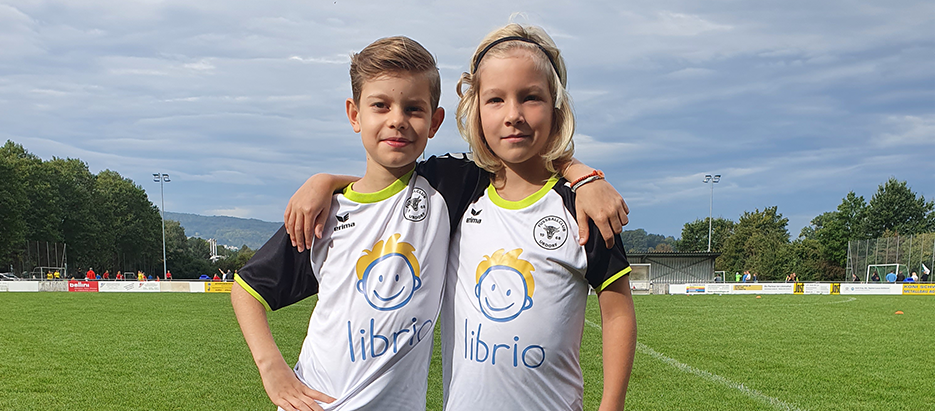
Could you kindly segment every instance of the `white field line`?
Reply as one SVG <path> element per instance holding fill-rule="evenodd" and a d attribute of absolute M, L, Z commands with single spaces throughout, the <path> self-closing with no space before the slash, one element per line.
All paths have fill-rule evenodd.
<path fill-rule="evenodd" d="M 796 411 L 804 411 L 801 408 L 773 397 L 768 396 L 756 390 L 734 382 L 716 374 L 687 365 L 654 350 L 643 343 L 637 342 L 637 349 L 640 353 L 648 355 L 665 363 L 681 371 L 701 377 L 705 379 L 740 391 L 747 396 L 770 405 L 779 410 Z M 588 325 L 602 331 L 602 329 L 600 325 L 586 319 Z"/>

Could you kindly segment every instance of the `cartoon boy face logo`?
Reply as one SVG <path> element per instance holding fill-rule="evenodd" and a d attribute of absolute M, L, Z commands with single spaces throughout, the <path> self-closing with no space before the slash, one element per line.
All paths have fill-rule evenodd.
<path fill-rule="evenodd" d="M 532 307 L 535 283 L 531 272 L 535 270 L 530 262 L 518 258 L 523 250 L 517 249 L 505 253 L 503 248 L 494 252 L 492 256 L 485 256 L 483 261 L 477 266 L 475 294 L 483 314 L 492 321 L 501 322 L 509 321 L 519 316 L 521 312 Z"/>
<path fill-rule="evenodd" d="M 364 255 L 358 259 L 356 267 L 357 276 L 359 280 L 356 284 L 357 290 L 363 294 L 370 305 L 377 310 L 386 311 L 395 310 L 404 306 L 410 301 L 415 291 L 421 287 L 420 268 L 418 261 L 413 253 L 415 249 L 412 245 L 404 242 L 399 242 L 400 234 L 394 234 L 385 243 L 381 240 L 376 243 L 371 250 L 364 250 Z"/>

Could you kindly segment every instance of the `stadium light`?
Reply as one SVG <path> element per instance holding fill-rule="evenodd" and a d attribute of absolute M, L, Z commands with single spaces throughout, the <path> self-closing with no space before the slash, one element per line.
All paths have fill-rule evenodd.
<path fill-rule="evenodd" d="M 163 276 L 164 278 L 167 271 L 166 253 L 165 230 L 164 203 L 164 183 L 170 182 L 169 175 L 164 173 L 153 173 L 154 182 L 160 182 L 161 201 L 161 205 L 160 209 L 162 220 L 162 227 L 163 249 L 163 257 L 164 267 Z"/>
<path fill-rule="evenodd" d="M 709 174 L 705 176 L 703 183 L 708 184 L 710 181 L 711 187 L 711 191 L 709 207 L 709 222 L 708 243 L 707 252 L 711 252 L 712 236 L 712 228 L 713 206 L 713 194 L 714 184 L 718 183 L 721 175 L 717 174 L 713 176 Z"/>

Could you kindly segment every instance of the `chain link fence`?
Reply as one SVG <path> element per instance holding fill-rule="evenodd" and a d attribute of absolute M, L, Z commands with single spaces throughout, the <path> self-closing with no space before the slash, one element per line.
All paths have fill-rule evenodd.
<path fill-rule="evenodd" d="M 864 279 L 868 265 L 883 264 L 902 264 L 908 267 L 908 275 L 912 272 L 916 272 L 921 276 L 924 270 L 923 265 L 931 270 L 935 265 L 935 233 L 927 233 L 917 235 L 889 237 L 865 240 L 857 240 L 849 241 L 848 248 L 846 270 L 847 278 L 850 279 L 852 274 L 856 274 L 859 278 Z"/>

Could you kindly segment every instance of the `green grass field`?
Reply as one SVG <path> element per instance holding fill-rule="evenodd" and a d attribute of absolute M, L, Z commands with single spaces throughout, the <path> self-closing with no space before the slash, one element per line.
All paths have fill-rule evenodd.
<path fill-rule="evenodd" d="M 935 410 L 935 364 L 931 356 L 935 342 L 935 299 L 922 296 L 787 296 L 635 296 L 640 341 L 626 403 L 629 410 Z M 240 334 L 226 294 L 0 293 L 0 410 L 275 410 L 267 399 L 248 350 Z M 595 297 L 590 298 L 581 357 L 585 378 L 585 410 L 597 409 L 601 388 L 600 317 Z M 313 299 L 271 314 L 270 322 L 287 362 L 295 362 L 314 303 Z M 440 361 L 435 357 L 431 373 L 428 410 L 441 410 Z"/>

